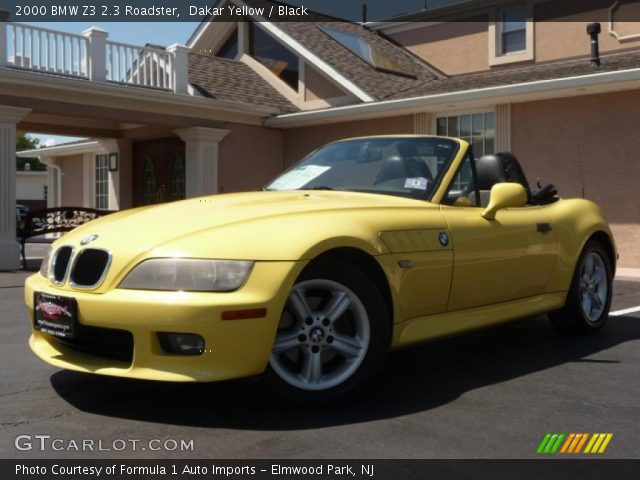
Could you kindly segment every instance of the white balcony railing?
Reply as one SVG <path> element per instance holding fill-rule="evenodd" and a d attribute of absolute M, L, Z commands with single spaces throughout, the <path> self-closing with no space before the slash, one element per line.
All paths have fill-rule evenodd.
<path fill-rule="evenodd" d="M 138 85 L 155 88 L 172 89 L 172 74 L 173 68 L 172 55 L 165 50 L 152 47 L 143 47 L 110 41 L 106 41 L 106 50 L 107 80 L 113 82 Z"/>
<path fill-rule="evenodd" d="M 108 32 L 95 28 L 90 29 L 79 35 L 20 23 L 4 22 L 0 19 L 0 68 L 7 67 L 86 79 L 97 82 L 107 82 L 173 91 L 177 93 L 188 93 L 188 48 L 177 44 L 165 49 L 160 47 L 132 45 L 108 40 Z"/>
<path fill-rule="evenodd" d="M 6 53 L 8 66 L 85 78 L 88 78 L 87 58 L 88 44 L 88 39 L 84 36 L 21 24 L 8 23 L 6 27 L 7 45 Z"/>

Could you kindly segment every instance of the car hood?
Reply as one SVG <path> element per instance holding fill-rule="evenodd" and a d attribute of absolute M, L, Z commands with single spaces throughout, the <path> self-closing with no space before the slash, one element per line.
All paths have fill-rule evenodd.
<path fill-rule="evenodd" d="M 87 248 L 80 243 L 91 236 L 98 235 L 88 246 L 109 250 L 113 256 L 113 268 L 125 272 L 147 257 L 178 257 L 265 260 L 300 260 L 312 247 L 332 238 L 336 245 L 363 248 L 372 253 L 382 253 L 384 249 L 377 236 L 380 231 L 393 229 L 395 224 L 406 228 L 420 216 L 424 226 L 424 216 L 431 212 L 438 229 L 441 224 L 439 210 L 435 205 L 423 201 L 386 195 L 333 191 L 266 191 L 203 197 L 149 207 L 127 210 L 103 217 L 74 230 L 57 241 L 55 245 L 72 245 L 78 248 Z"/>

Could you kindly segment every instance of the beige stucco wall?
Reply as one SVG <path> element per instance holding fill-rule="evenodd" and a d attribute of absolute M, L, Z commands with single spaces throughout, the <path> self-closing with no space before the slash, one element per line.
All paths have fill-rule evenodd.
<path fill-rule="evenodd" d="M 372 135 L 397 134 L 413 134 L 413 115 L 397 117 L 324 125 L 286 130 L 284 134 L 284 156 L 286 165 L 288 166 L 300 160 L 317 148 L 332 141 L 354 137 Z"/>
<path fill-rule="evenodd" d="M 83 206 L 83 157 L 80 153 L 79 155 L 62 156 L 55 159 L 56 164 L 60 166 L 62 170 L 62 206 Z"/>
<path fill-rule="evenodd" d="M 512 149 L 522 163 L 532 184 L 539 175 L 548 183 L 555 183 L 562 197 L 585 197 L 599 203 L 612 227 L 620 254 L 620 267 L 640 267 L 640 249 L 637 242 L 640 237 L 640 203 L 637 199 L 640 179 L 640 136 L 637 129 L 640 124 L 640 91 L 632 91 L 517 104 L 512 105 Z"/>
<path fill-rule="evenodd" d="M 224 139 L 220 145 L 219 182 L 221 192 L 226 193 L 259 189 L 283 171 L 283 133 L 279 130 L 236 124 L 226 126 L 231 131 Z"/>
<path fill-rule="evenodd" d="M 590 55 L 590 40 L 586 32 L 586 22 L 537 22 L 535 30 L 536 62 L 541 62 Z M 608 30 L 608 25 L 602 23 L 603 32 L 600 36 L 600 49 L 602 55 L 618 50 L 640 47 L 640 39 L 628 41 L 620 41 L 610 34 Z M 640 34 L 640 22 L 628 22 L 615 27 L 626 35 L 633 33 Z"/>
<path fill-rule="evenodd" d="M 397 33 L 389 34 L 392 38 L 443 72 L 450 75 L 484 70 L 488 69 L 488 15 L 469 22 L 452 22 L 442 23 Z"/>
<path fill-rule="evenodd" d="M 489 70 L 489 15 L 466 22 L 451 22 L 439 23 L 405 31 L 389 34 L 392 38 L 446 74 L 452 75 Z M 534 30 L 535 62 L 547 62 L 567 58 L 590 56 L 590 39 L 586 32 L 587 20 L 570 21 L 576 17 L 567 17 L 567 21 L 536 21 Z M 602 33 L 599 38 L 601 54 L 605 55 L 616 51 L 640 47 L 640 38 L 620 40 L 610 33 L 608 22 L 602 22 Z M 614 30 L 621 36 L 640 35 L 640 22 L 614 22 Z M 550 3 L 536 6 L 536 16 L 549 15 L 543 8 L 550 8 Z M 589 15 L 590 18 L 609 18 L 608 12 L 601 11 Z M 507 63 L 512 66 L 518 63 Z"/>
<path fill-rule="evenodd" d="M 329 99 L 343 96 L 347 94 L 325 78 L 313 68 L 305 64 L 305 71 L 304 80 L 305 86 L 304 97 L 305 101 L 311 101 L 321 99 Z"/>

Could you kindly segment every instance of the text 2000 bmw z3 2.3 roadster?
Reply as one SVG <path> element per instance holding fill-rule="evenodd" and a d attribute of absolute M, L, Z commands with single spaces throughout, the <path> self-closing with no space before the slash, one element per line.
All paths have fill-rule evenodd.
<path fill-rule="evenodd" d="M 125 211 L 93 221 L 57 240 L 39 272 L 26 280 L 26 299 L 33 327 L 29 345 L 40 358 L 57 367 L 98 374 L 168 381 L 215 381 L 263 374 L 275 390 L 315 399 L 338 395 L 366 382 L 375 372 L 390 349 L 548 311 L 554 326 L 597 332 L 607 321 L 617 254 L 610 229 L 597 205 L 582 199 L 558 199 L 552 186 L 531 190 L 513 154 L 490 155 L 474 160 L 470 145 L 463 140 L 428 136 L 396 136 L 353 139 L 329 144 L 308 156 L 259 192 L 220 195 Z"/>

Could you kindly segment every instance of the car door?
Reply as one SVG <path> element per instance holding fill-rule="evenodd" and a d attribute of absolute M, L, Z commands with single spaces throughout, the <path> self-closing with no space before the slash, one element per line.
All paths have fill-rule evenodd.
<path fill-rule="evenodd" d="M 461 310 L 535 296 L 545 291 L 557 256 L 558 242 L 557 233 L 549 214 L 547 206 L 527 206 L 498 210 L 495 220 L 487 220 L 481 215 L 484 208 L 471 205 L 468 201 L 453 200 L 457 195 L 448 193 L 446 197 L 451 205 L 442 204 L 441 211 L 448 224 L 454 253 L 454 264 L 451 288 L 447 311 Z M 473 177 L 475 170 L 471 167 L 463 165 L 449 189 L 450 193 L 462 189 Z M 460 181 L 466 177 L 467 181 Z M 473 162 L 468 159 L 464 162 Z"/>

